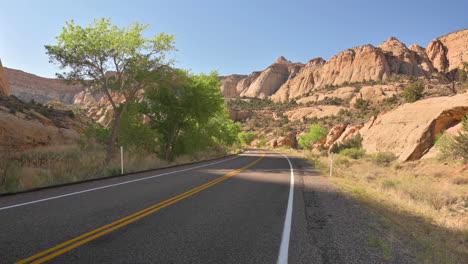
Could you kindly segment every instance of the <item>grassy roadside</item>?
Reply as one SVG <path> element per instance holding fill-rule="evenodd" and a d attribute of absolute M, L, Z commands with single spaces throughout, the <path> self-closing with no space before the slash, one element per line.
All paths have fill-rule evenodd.
<path fill-rule="evenodd" d="M 442 163 L 436 160 L 425 160 L 402 163 L 394 162 L 380 165 L 368 157 L 356 160 L 339 155 L 335 155 L 334 162 L 334 172 L 330 180 L 343 194 L 366 206 L 374 217 L 374 221 L 369 226 L 394 232 L 404 239 L 421 263 L 464 263 L 468 257 L 468 170 L 466 165 L 454 163 Z M 325 175 L 329 176 L 329 158 L 313 153 L 282 148 L 283 152 L 306 159 Z M 375 247 L 382 247 L 383 255 L 392 254 L 385 250 L 386 246 L 382 239 L 371 237 L 368 246 Z"/>
<path fill-rule="evenodd" d="M 10 152 L 7 157 L 0 157 L 0 165 L 8 169 L 8 173 L 4 180 L 4 184 L 0 186 L 0 193 L 14 192 L 43 187 L 82 181 L 97 178 L 118 175 L 121 173 L 120 161 L 120 155 L 116 156 L 111 162 L 108 168 L 103 175 L 96 175 L 100 169 L 105 156 L 105 149 L 101 146 L 89 146 L 84 149 L 77 145 L 61 145 L 59 146 L 49 146 L 18 153 Z M 159 158 L 155 153 L 147 153 L 134 149 L 128 149 L 124 151 L 124 172 L 128 173 L 161 168 L 218 158 L 242 152 L 242 149 L 238 147 L 214 147 L 206 151 L 177 157 L 174 161 L 170 162 Z"/>

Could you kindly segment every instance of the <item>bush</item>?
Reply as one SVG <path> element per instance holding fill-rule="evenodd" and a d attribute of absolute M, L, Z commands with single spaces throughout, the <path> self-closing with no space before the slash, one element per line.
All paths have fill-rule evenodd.
<path fill-rule="evenodd" d="M 341 151 L 340 150 L 340 154 L 354 159 L 358 159 L 362 158 L 365 154 L 365 150 L 361 149 L 353 148 L 348 148 Z"/>
<path fill-rule="evenodd" d="M 347 158 L 342 157 L 338 157 L 334 160 L 334 164 L 338 167 L 349 167 L 351 163 L 350 162 Z"/>
<path fill-rule="evenodd" d="M 357 149 L 361 149 L 362 147 L 362 143 L 363 139 L 359 132 L 356 135 L 346 140 L 341 143 L 334 144 L 330 150 L 331 153 L 340 153 L 342 150 L 347 149 L 353 148 Z"/>
<path fill-rule="evenodd" d="M 68 117 L 70 117 L 72 119 L 76 118 L 75 117 L 75 113 L 71 110 L 68 110 L 66 113 Z"/>
<path fill-rule="evenodd" d="M 369 108 L 370 102 L 370 101 L 365 100 L 361 98 L 358 98 L 355 103 L 354 105 L 356 109 L 358 109 L 362 111 L 367 110 L 368 106 Z"/>
<path fill-rule="evenodd" d="M 374 163 L 381 166 L 389 166 L 393 161 L 397 159 L 397 157 L 394 153 L 390 152 L 382 152 L 378 153 L 371 155 L 371 158 Z"/>
<path fill-rule="evenodd" d="M 253 140 L 257 138 L 257 134 L 253 132 L 242 132 L 238 134 L 238 137 L 242 145 L 246 146 L 250 144 Z"/>
<path fill-rule="evenodd" d="M 454 160 L 461 159 L 468 162 L 468 115 L 462 119 L 463 129 L 459 134 L 455 136 L 450 136 L 443 133 L 439 135 L 436 141 L 435 146 L 441 153 L 441 158 L 443 159 Z"/>
<path fill-rule="evenodd" d="M 321 125 L 315 124 L 311 124 L 310 127 L 310 132 L 306 134 L 304 134 L 299 137 L 299 142 L 297 143 L 305 149 L 310 149 L 312 148 L 312 144 L 320 141 L 327 135 L 327 131 L 326 128 L 319 126 Z"/>
<path fill-rule="evenodd" d="M 412 103 L 422 98 L 423 96 L 424 86 L 422 82 L 417 81 L 407 86 L 403 92 L 402 95 L 405 99 L 407 102 Z"/>

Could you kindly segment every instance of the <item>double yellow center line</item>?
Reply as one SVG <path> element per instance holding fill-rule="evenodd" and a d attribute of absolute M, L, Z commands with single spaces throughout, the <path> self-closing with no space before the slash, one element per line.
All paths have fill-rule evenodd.
<path fill-rule="evenodd" d="M 253 162 L 241 168 L 219 178 L 181 194 L 159 203 L 109 224 L 96 229 L 74 238 L 49 249 L 17 262 L 17 264 L 32 263 L 43 263 L 69 251 L 86 243 L 127 225 L 153 213 L 170 205 L 182 200 L 229 178 L 260 162 L 266 155 L 265 151 L 262 156 Z"/>

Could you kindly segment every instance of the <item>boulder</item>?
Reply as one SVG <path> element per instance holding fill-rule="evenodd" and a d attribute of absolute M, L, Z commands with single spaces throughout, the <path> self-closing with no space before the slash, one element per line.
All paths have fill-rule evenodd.
<path fill-rule="evenodd" d="M 325 139 L 325 141 L 323 145 L 326 147 L 331 147 L 336 140 L 340 137 L 345 130 L 347 126 L 346 124 L 340 124 L 330 129 Z"/>
<path fill-rule="evenodd" d="M 428 152 L 433 145 L 437 135 L 444 130 L 451 127 L 460 122 L 463 117 L 468 113 L 468 92 L 454 96 L 436 97 L 405 104 L 393 110 L 378 115 L 365 124 L 359 131 L 363 137 L 363 147 L 368 153 L 385 152 L 392 152 L 398 156 L 401 161 L 415 160 L 419 159 Z"/>
<path fill-rule="evenodd" d="M 294 148 L 298 147 L 297 146 L 296 132 L 287 132 L 285 136 L 280 136 L 282 137 L 277 138 L 277 147 L 286 146 Z"/>

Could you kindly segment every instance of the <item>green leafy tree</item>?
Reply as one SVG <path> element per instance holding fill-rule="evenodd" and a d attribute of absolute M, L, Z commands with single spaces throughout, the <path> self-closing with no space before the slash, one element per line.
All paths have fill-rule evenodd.
<path fill-rule="evenodd" d="M 422 98 L 423 96 L 424 86 L 422 82 L 418 81 L 415 82 L 407 86 L 403 92 L 402 95 L 405 99 L 407 102 L 412 103 Z"/>
<path fill-rule="evenodd" d="M 56 75 L 60 78 L 73 82 L 80 82 L 92 92 L 103 94 L 112 106 L 114 112 L 113 117 L 105 162 L 107 166 L 115 149 L 115 144 L 118 137 L 120 122 L 130 103 L 134 102 L 138 92 L 154 86 L 171 64 L 166 58 L 168 52 L 174 50 L 174 36 L 162 33 L 150 38 L 144 38 L 143 31 L 149 26 L 136 22 L 121 28 L 111 24 L 110 19 L 97 19 L 87 27 L 76 25 L 73 21 L 67 22 L 60 35 L 56 36 L 57 44 L 45 46 L 51 62 L 58 63 L 62 69 L 66 69 L 67 71 Z M 125 98 L 124 103 L 115 100 L 116 96 Z"/>
<path fill-rule="evenodd" d="M 257 138 L 257 134 L 254 132 L 243 132 L 238 134 L 239 139 L 242 145 L 246 146 L 250 145 L 250 144 L 253 140 Z"/>
<path fill-rule="evenodd" d="M 324 139 L 327 134 L 327 132 L 326 128 L 319 126 L 321 125 L 315 124 L 311 124 L 310 127 L 310 132 L 306 134 L 301 135 L 299 138 L 298 144 L 304 148 L 305 149 L 312 149 L 312 145 L 317 142 L 322 141 L 320 140 Z"/>
<path fill-rule="evenodd" d="M 161 80 L 158 85 L 146 90 L 142 104 L 142 113 L 146 115 L 149 119 L 153 129 L 158 131 L 158 141 L 160 145 L 160 151 L 163 157 L 167 160 L 173 160 L 177 149 L 180 153 L 186 151 L 192 151 L 202 146 L 206 146 L 213 142 L 213 129 L 209 129 L 212 125 L 218 132 L 224 129 L 231 131 L 231 129 L 235 130 L 238 126 L 234 128 L 229 126 L 234 125 L 227 122 L 222 124 L 213 120 L 219 119 L 226 120 L 227 116 L 224 99 L 219 88 L 221 84 L 215 71 L 208 75 L 203 74 L 193 75 L 186 71 L 178 70 L 174 70 Z"/>

